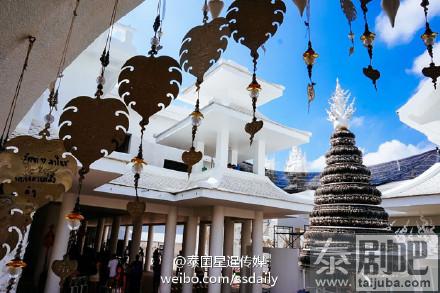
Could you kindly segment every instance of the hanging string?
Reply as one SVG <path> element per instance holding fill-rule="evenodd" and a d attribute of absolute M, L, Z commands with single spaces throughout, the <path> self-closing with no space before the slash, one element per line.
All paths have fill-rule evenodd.
<path fill-rule="evenodd" d="M 162 26 L 163 16 L 161 19 L 161 12 L 162 2 L 163 1 L 159 0 L 157 5 L 156 16 L 153 26 L 154 35 L 152 39 L 151 40 L 151 48 L 148 53 L 151 56 L 155 56 L 161 48 L 160 43 L 162 32 Z M 163 7 L 163 12 L 165 12 L 165 7 Z"/>
<path fill-rule="evenodd" d="M 17 266 L 13 264 L 15 263 L 14 262 L 22 263 L 22 266 L 19 267 L 24 267 L 27 265 L 22 261 L 21 256 L 21 255 L 23 247 L 23 243 L 24 237 L 27 231 L 27 227 L 26 227 L 23 232 L 19 243 L 16 249 L 16 251 L 14 259 L 7 263 L 12 265 L 13 266 Z M 15 279 L 17 278 L 11 277 L 9 280 L 6 293 L 8 293 L 12 292 L 12 290 L 15 284 Z"/>
<path fill-rule="evenodd" d="M 29 36 L 28 39 L 29 42 L 26 55 L 22 69 L 18 80 L 13 98 L 10 105 L 8 114 L 2 132 L 0 139 L 0 151 L 4 149 L 4 145 L 8 139 L 14 115 L 17 102 L 21 88 L 22 83 L 24 76 L 24 72 L 26 71 L 28 64 L 30 53 L 33 47 L 36 38 L 32 36 Z"/>
<path fill-rule="evenodd" d="M 49 87 L 50 91 L 49 96 L 47 100 L 49 105 L 49 111 L 45 118 L 45 123 L 46 121 L 45 128 L 39 134 L 45 137 L 50 136 L 49 129 L 53 120 L 52 114 L 54 110 L 57 110 L 58 98 L 59 89 L 63 78 L 64 77 L 62 73 L 64 70 L 68 51 L 75 21 L 78 15 L 77 11 L 81 0 L 76 0 L 75 6 L 73 11 L 71 20 L 65 42 L 62 52 L 56 75 L 54 80 Z"/>

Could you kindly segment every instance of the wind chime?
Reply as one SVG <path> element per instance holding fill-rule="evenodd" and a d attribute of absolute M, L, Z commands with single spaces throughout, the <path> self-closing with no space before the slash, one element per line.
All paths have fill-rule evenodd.
<path fill-rule="evenodd" d="M 179 92 L 179 88 L 182 81 L 181 69 L 179 63 L 171 57 L 167 56 L 156 56 L 161 48 L 160 42 L 162 33 L 162 27 L 164 12 L 161 16 L 162 1 L 158 0 L 157 13 L 153 26 L 154 35 L 151 40 L 151 48 L 146 56 L 141 55 L 135 56 L 126 61 L 121 70 L 118 80 L 120 97 L 124 99 L 125 103 L 135 111 L 141 115 L 142 119 L 139 124 L 141 129 L 140 137 L 141 139 L 137 156 L 133 158 L 131 163 L 134 176 L 134 185 L 136 193 L 136 201 L 128 203 L 127 209 L 131 215 L 133 211 L 145 210 L 145 203 L 139 201 L 138 192 L 138 185 L 143 168 L 146 163 L 143 157 L 143 137 L 146 126 L 149 122 L 150 117 L 164 108 L 168 107 L 172 100 L 176 98 Z"/>
<path fill-rule="evenodd" d="M 374 69 L 372 65 L 373 51 L 373 45 L 375 38 L 375 33 L 370 31 L 367 19 L 367 11 L 368 13 L 367 4 L 372 0 L 361 0 L 361 7 L 363 14 L 365 24 L 365 28 L 364 32 L 360 38 L 363 44 L 367 49 L 369 57 L 370 63 L 368 66 L 363 68 L 363 72 L 365 76 L 369 78 L 372 82 L 377 91 L 377 81 L 380 77 L 380 72 L 376 69 Z"/>
<path fill-rule="evenodd" d="M 252 101 L 253 115 L 252 121 L 245 125 L 245 130 L 250 136 L 250 144 L 252 144 L 255 134 L 263 128 L 263 120 L 257 120 L 256 113 L 256 104 L 261 90 L 261 86 L 257 81 L 256 70 L 257 72 L 257 62 L 259 57 L 258 50 L 269 38 L 275 34 L 280 24 L 282 24 L 286 10 L 285 3 L 281 0 L 236 0 L 230 6 L 226 17 L 229 23 L 231 34 L 236 42 L 244 45 L 249 48 L 253 63 L 253 75 L 251 83 L 247 87 Z"/>
<path fill-rule="evenodd" d="M 315 51 L 312 46 L 311 36 L 310 21 L 310 0 L 308 0 L 306 6 L 306 18 L 305 25 L 307 30 L 308 38 L 308 46 L 307 50 L 303 54 L 303 58 L 307 67 L 309 82 L 307 86 L 308 108 L 308 112 L 310 109 L 310 103 L 314 100 L 315 96 L 315 91 L 314 87 L 316 84 L 312 79 L 313 67 L 316 60 L 319 56 Z"/>
<path fill-rule="evenodd" d="M 345 15 L 349 25 L 349 29 L 348 38 L 351 43 L 351 47 L 349 49 L 349 56 L 351 56 L 354 52 L 355 47 L 354 42 L 355 35 L 352 30 L 352 23 L 357 17 L 357 12 L 352 0 L 340 0 L 341 7 L 343 12 Z"/>
<path fill-rule="evenodd" d="M 68 227 L 71 231 L 67 251 L 63 259 L 55 261 L 52 265 L 52 269 L 56 275 L 60 276 L 60 286 L 62 286 L 66 277 L 70 276 L 76 268 L 77 264 L 76 260 L 70 260 L 69 255 L 70 251 L 76 243 L 76 235 L 81 223 L 84 219 L 80 211 L 80 197 L 83 181 L 86 175 L 90 170 L 90 165 L 97 160 L 113 152 L 124 141 L 129 124 L 128 115 L 128 111 L 125 105 L 121 100 L 113 98 L 102 98 L 105 79 L 105 70 L 110 62 L 110 51 L 113 28 L 117 10 L 118 0 L 115 0 L 110 22 L 110 26 L 103 51 L 100 58 L 101 66 L 100 73 L 97 79 L 97 89 L 95 93 L 95 98 L 87 96 L 80 96 L 73 99 L 67 103 L 61 116 L 59 123 L 60 127 L 59 136 L 63 139 L 66 150 L 71 152 L 78 160 L 82 165 L 78 172 L 78 190 L 76 202 L 74 209 L 66 217 Z"/>
<path fill-rule="evenodd" d="M 15 280 L 20 276 L 23 268 L 26 267 L 26 263 L 22 260 L 22 249 L 27 227 L 31 221 L 30 212 L 22 210 L 22 214 L 14 210 L 17 206 L 13 194 L 0 194 L 1 201 L 0 210 L 0 217 L 2 224 L 0 238 L 1 244 L 1 258 L 5 257 L 7 252 L 5 245 L 9 246 L 11 251 L 15 248 L 15 254 L 14 258 L 6 263 L 7 270 L 9 277 L 9 281 L 7 287 L 7 292 L 11 292 L 15 284 Z M 11 153 L 6 150 L 6 146 L 10 133 L 16 106 L 24 76 L 29 61 L 29 57 L 35 41 L 35 37 L 29 36 L 27 51 L 21 71 L 9 109 L 9 111 L 2 132 L 0 139 L 0 156 L 1 162 L 0 167 L 1 175 L 0 173 L 1 183 L 12 180 L 15 176 L 23 171 L 23 167 L 17 155 Z M 18 228 L 14 234 L 10 229 L 10 225 Z"/>
<path fill-rule="evenodd" d="M 425 30 L 421 37 L 427 49 L 427 51 L 431 59 L 431 61 L 428 67 L 424 67 L 422 70 L 423 75 L 427 77 L 432 79 L 432 82 L 435 89 L 437 88 L 437 80 L 440 75 L 440 66 L 436 66 L 434 62 L 433 51 L 433 46 L 437 37 L 438 33 L 432 31 L 429 24 L 428 19 L 428 12 L 429 0 L 422 0 L 420 5 L 424 8 L 425 22 Z"/>
<path fill-rule="evenodd" d="M 197 131 L 204 117 L 200 110 L 200 88 L 205 74 L 209 69 L 213 65 L 218 61 L 222 53 L 226 50 L 230 33 L 227 21 L 224 17 L 219 17 L 220 11 L 216 10 L 212 14 L 213 20 L 208 23 L 208 10 L 212 11 L 211 5 L 209 7 L 206 0 L 203 7 L 203 24 L 192 28 L 185 36 L 182 41 L 180 52 L 180 64 L 184 70 L 197 78 L 195 85 L 197 97 L 194 111 L 190 114 L 192 125 L 192 140 L 190 149 L 182 153 L 182 160 L 188 167 L 188 176 L 191 174 L 193 166 L 199 162 L 203 158 L 203 153 L 195 150 L 194 142 Z"/>

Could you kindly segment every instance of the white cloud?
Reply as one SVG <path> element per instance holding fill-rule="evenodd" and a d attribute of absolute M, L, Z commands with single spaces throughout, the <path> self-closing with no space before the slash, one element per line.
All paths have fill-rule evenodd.
<path fill-rule="evenodd" d="M 434 148 L 433 144 L 421 143 L 417 145 L 405 144 L 396 139 L 384 142 L 379 146 L 377 151 L 368 153 L 364 155 L 364 165 L 373 165 L 390 161 L 397 160 L 419 154 Z"/>
<path fill-rule="evenodd" d="M 363 157 L 364 164 L 368 166 L 401 159 L 422 153 L 423 152 L 433 149 L 434 145 L 427 143 L 419 143 L 418 145 L 408 144 L 403 143 L 398 140 L 394 139 L 383 143 L 379 146 L 377 151 L 368 153 L 365 154 L 365 149 L 359 148 L 364 154 Z M 312 172 L 321 171 L 325 168 L 326 164 L 324 155 L 308 163 L 308 171 Z"/>
<path fill-rule="evenodd" d="M 422 74 L 422 69 L 430 64 L 431 60 L 431 59 L 427 51 L 425 49 L 424 53 L 415 58 L 411 69 L 407 70 L 408 73 L 413 73 L 421 76 Z M 437 42 L 433 47 L 433 52 L 434 56 L 440 56 L 440 43 Z"/>
<path fill-rule="evenodd" d="M 307 171 L 311 172 L 322 171 L 326 165 L 325 156 L 323 155 L 312 161 L 307 163 Z"/>
<path fill-rule="evenodd" d="M 376 26 L 375 30 L 379 38 L 389 46 L 393 46 L 398 44 L 407 43 L 411 41 L 417 31 L 423 27 L 425 23 L 423 9 L 420 5 L 421 0 L 405 0 L 401 2 L 396 18 L 394 28 L 392 28 L 389 20 L 386 14 L 383 12 L 376 18 L 375 22 Z M 429 17 L 431 18 L 440 14 L 440 1 L 430 1 L 429 10 Z"/>
<path fill-rule="evenodd" d="M 364 125 L 365 117 L 363 116 L 357 116 L 353 117 L 350 123 L 352 127 L 360 127 Z"/>

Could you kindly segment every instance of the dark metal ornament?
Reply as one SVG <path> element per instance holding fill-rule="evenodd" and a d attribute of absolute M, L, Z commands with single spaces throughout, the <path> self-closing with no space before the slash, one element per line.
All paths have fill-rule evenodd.
<path fill-rule="evenodd" d="M 63 114 L 60 117 L 60 126 L 59 137 L 63 139 L 66 150 L 72 153 L 81 163 L 82 167 L 79 172 L 83 175 L 87 173 L 91 164 L 97 160 L 113 152 L 118 146 L 122 144 L 129 126 L 128 111 L 124 103 L 118 99 L 113 98 L 101 99 L 99 94 L 97 98 L 93 98 L 86 96 L 80 96 L 75 98 L 65 105 Z"/>
<path fill-rule="evenodd" d="M 192 146 L 189 151 L 187 151 L 183 152 L 182 157 L 183 162 L 188 166 L 188 177 L 191 173 L 192 169 L 192 167 L 196 164 L 202 159 L 203 155 L 203 153 L 199 151 L 196 151 L 194 147 Z"/>
<path fill-rule="evenodd" d="M 218 61 L 222 53 L 226 50 L 230 33 L 227 20 L 221 16 L 212 20 L 212 21 L 193 28 L 186 34 L 182 41 L 180 52 L 180 64 L 184 70 L 197 78 L 197 84 L 200 85 L 203 81 L 204 76 L 208 69 Z"/>
<path fill-rule="evenodd" d="M 272 36 L 276 33 L 278 27 L 282 24 L 286 10 L 286 7 L 283 1 L 279 0 L 236 0 L 229 6 L 226 18 L 228 19 L 231 32 L 235 41 L 244 45 L 250 49 L 252 54 L 256 54 L 257 50 Z"/>
<path fill-rule="evenodd" d="M 424 76 L 431 78 L 435 89 L 437 89 L 437 80 L 440 76 L 440 66 L 436 66 L 435 63 L 431 62 L 429 67 L 426 67 L 422 69 L 422 72 Z"/>
<path fill-rule="evenodd" d="M 377 87 L 376 83 L 377 81 L 380 77 L 380 72 L 372 67 L 370 64 L 368 67 L 363 68 L 363 72 L 365 76 L 372 80 L 374 86 L 377 91 Z"/>
<path fill-rule="evenodd" d="M 262 120 L 256 120 L 254 117 L 253 121 L 250 122 L 245 125 L 245 130 L 250 136 L 250 144 L 252 144 L 255 134 L 260 131 L 263 127 L 263 123 L 264 124 Z"/>
<path fill-rule="evenodd" d="M 169 56 L 163 56 L 155 57 L 154 55 L 148 56 L 137 55 L 131 58 L 123 65 L 118 81 L 119 83 L 119 94 L 124 100 L 127 105 L 131 107 L 142 116 L 141 126 L 147 125 L 151 116 L 166 107 L 177 97 L 182 80 L 181 68 L 178 62 Z"/>
<path fill-rule="evenodd" d="M 65 279 L 72 275 L 77 269 L 79 263 L 75 260 L 71 260 L 68 255 L 64 255 L 63 260 L 55 260 L 52 264 L 51 268 L 55 275 L 57 275 L 60 279 L 59 285 L 62 290 L 63 286 Z"/>
<path fill-rule="evenodd" d="M 126 208 L 128 212 L 133 219 L 139 219 L 143 214 L 145 212 L 146 204 L 145 202 L 141 201 L 137 198 L 136 200 L 129 202 L 127 204 Z"/>
<path fill-rule="evenodd" d="M 351 56 L 354 52 L 354 34 L 352 30 L 352 23 L 357 17 L 357 12 L 352 0 L 340 0 L 341 8 L 344 14 L 345 15 L 349 25 L 349 32 L 348 37 L 352 45 L 349 49 L 349 56 Z"/>

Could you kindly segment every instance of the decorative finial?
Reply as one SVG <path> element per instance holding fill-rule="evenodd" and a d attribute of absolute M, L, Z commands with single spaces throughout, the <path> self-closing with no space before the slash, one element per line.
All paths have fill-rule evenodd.
<path fill-rule="evenodd" d="M 339 83 L 339 79 L 336 79 L 336 87 L 335 91 L 329 101 L 330 108 L 327 112 L 328 116 L 328 121 L 333 122 L 334 129 L 341 128 L 346 127 L 344 128 L 349 128 L 349 123 L 356 109 L 355 109 L 354 105 L 355 99 L 353 99 L 350 104 L 349 102 L 351 95 L 349 91 L 342 89 Z"/>

